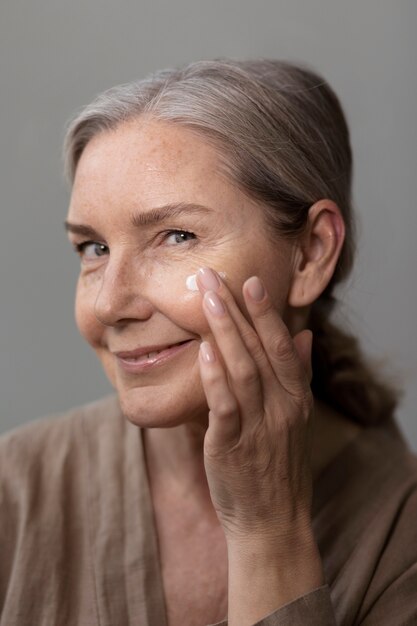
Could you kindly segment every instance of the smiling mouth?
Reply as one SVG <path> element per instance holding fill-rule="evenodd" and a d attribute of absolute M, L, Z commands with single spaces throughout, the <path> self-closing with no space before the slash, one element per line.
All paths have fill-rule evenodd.
<path fill-rule="evenodd" d="M 118 362 L 122 369 L 126 371 L 135 373 L 149 369 L 157 365 L 164 363 L 173 357 L 184 351 L 190 344 L 194 340 L 187 340 L 170 346 L 165 347 L 160 350 L 154 350 L 148 353 L 142 354 L 135 356 L 131 356 L 127 354 L 116 354 Z"/>

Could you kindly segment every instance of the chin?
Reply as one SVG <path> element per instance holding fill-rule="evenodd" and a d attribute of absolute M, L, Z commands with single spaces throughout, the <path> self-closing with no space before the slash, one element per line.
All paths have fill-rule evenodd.
<path fill-rule="evenodd" d="M 172 428 L 189 422 L 207 423 L 208 415 L 208 409 L 202 388 L 200 402 L 196 401 L 194 390 L 193 403 L 187 392 L 179 394 L 159 386 L 150 386 L 148 387 L 137 387 L 129 389 L 118 389 L 119 402 L 124 416 L 134 425 L 144 428 Z"/>

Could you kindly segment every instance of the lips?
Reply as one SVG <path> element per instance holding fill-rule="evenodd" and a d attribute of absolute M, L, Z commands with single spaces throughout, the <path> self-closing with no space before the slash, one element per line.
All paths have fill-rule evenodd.
<path fill-rule="evenodd" d="M 163 350 L 159 350 L 157 351 L 153 351 L 147 354 L 142 355 L 135 357 L 123 357 L 123 360 L 129 362 L 135 363 L 144 362 L 144 361 L 153 359 L 159 355 Z"/>
<path fill-rule="evenodd" d="M 117 357 L 125 359 L 134 359 L 145 355 L 149 355 L 154 353 L 158 353 L 162 351 L 184 343 L 189 340 L 185 340 L 172 344 L 164 344 L 145 346 L 129 351 L 119 351 L 114 353 Z"/>
<path fill-rule="evenodd" d="M 172 357 L 186 349 L 192 340 L 187 340 L 172 344 L 166 344 L 141 347 L 132 351 L 123 351 L 114 353 L 117 358 L 120 365 L 126 371 L 135 373 L 146 370 L 156 365 L 163 363 Z"/>

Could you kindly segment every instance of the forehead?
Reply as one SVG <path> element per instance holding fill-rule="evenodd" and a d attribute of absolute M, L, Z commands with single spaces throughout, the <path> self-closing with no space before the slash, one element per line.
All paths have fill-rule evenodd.
<path fill-rule="evenodd" d="M 211 177 L 222 178 L 227 183 L 221 173 L 220 159 L 214 148 L 190 130 L 160 121 L 135 120 L 119 126 L 112 130 L 98 134 L 88 143 L 83 152 L 77 168 L 73 189 L 73 193 L 95 193 L 109 191 L 121 193 L 133 186 L 146 194 L 151 190 L 155 194 L 157 186 L 172 185 L 185 186 L 196 192 L 201 185 L 206 186 Z"/>
<path fill-rule="evenodd" d="M 112 130 L 96 135 L 87 145 L 81 156 L 75 177 L 68 214 L 69 220 L 75 222 L 109 221 L 122 227 L 133 214 L 143 213 L 162 206 L 184 203 L 201 205 L 211 208 L 212 218 L 221 222 L 233 224 L 235 228 L 245 225 L 249 219 L 254 224 L 263 224 L 263 211 L 225 175 L 222 165 L 222 158 L 213 146 L 194 132 L 178 125 L 148 119 L 126 122 Z"/>

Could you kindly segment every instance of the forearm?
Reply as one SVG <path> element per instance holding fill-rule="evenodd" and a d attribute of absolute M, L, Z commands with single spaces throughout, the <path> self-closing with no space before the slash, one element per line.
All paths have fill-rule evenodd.
<path fill-rule="evenodd" d="M 289 538 L 284 542 L 256 541 L 251 543 L 235 542 L 228 544 L 229 569 L 229 591 L 228 626 L 251 626 L 264 617 L 299 597 L 324 585 L 324 576 L 320 555 L 311 532 Z"/>

